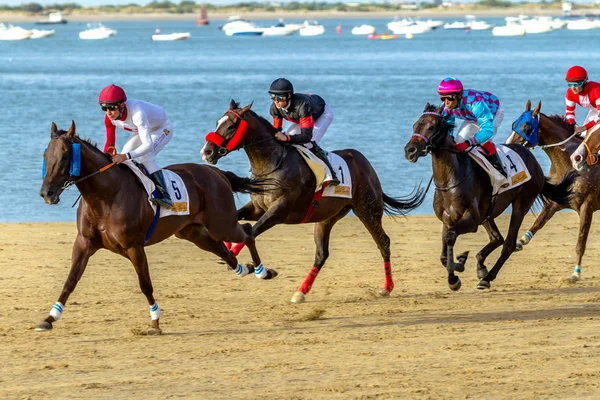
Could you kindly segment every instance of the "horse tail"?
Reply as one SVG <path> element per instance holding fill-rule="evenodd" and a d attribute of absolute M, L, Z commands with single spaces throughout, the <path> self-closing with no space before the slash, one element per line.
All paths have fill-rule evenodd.
<path fill-rule="evenodd" d="M 262 194 L 270 192 L 275 188 L 275 180 L 270 178 L 255 178 L 241 177 L 230 171 L 222 171 L 222 172 L 229 182 L 232 188 L 233 192 L 248 194 Z"/>
<path fill-rule="evenodd" d="M 547 199 L 551 200 L 561 205 L 568 205 L 571 199 L 572 193 L 571 187 L 577 177 L 577 173 L 574 170 L 565 175 L 561 183 L 555 185 L 550 183 L 546 176 L 544 184 L 541 194 L 539 196 L 544 203 L 547 202 Z"/>
<path fill-rule="evenodd" d="M 384 212 L 388 215 L 394 216 L 397 215 L 405 215 L 409 212 L 419 207 L 423 202 L 428 191 L 424 189 L 419 185 L 408 195 L 404 197 L 396 198 L 389 196 L 382 191 L 382 196 L 384 203 Z"/>

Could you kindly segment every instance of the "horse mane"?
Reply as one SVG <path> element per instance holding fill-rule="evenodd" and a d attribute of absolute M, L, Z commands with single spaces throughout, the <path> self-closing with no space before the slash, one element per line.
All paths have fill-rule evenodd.
<path fill-rule="evenodd" d="M 97 142 L 95 142 L 90 138 L 82 138 L 75 134 L 74 138 L 76 138 L 83 144 L 92 151 L 97 153 L 101 155 L 107 159 L 108 161 L 112 161 L 112 157 L 108 154 L 104 152 L 97 148 Z M 64 130 L 58 130 L 56 133 L 57 137 L 63 135 L 64 135 L 68 132 Z"/>
<path fill-rule="evenodd" d="M 276 130 L 272 123 L 265 118 L 259 115 L 258 114 L 251 110 L 248 111 L 248 112 L 261 122 L 264 125 L 270 128 L 271 132 L 274 134 Z"/>
<path fill-rule="evenodd" d="M 549 119 L 556 125 L 558 125 L 571 133 L 575 132 L 574 131 L 574 125 L 570 124 L 567 120 L 565 116 L 557 114 L 556 114 L 548 116 L 548 115 L 545 116 Z"/>

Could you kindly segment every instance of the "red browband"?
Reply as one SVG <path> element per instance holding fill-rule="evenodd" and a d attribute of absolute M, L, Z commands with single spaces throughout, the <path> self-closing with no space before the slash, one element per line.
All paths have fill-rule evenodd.
<path fill-rule="evenodd" d="M 230 139 L 225 147 L 229 152 L 235 150 L 245 135 L 248 127 L 247 121 L 242 118 L 239 114 L 232 110 L 226 111 L 234 115 L 241 120 L 236 131 L 232 138 Z M 215 132 L 209 132 L 206 137 L 206 142 L 211 142 L 220 147 L 225 142 L 225 138 Z"/>

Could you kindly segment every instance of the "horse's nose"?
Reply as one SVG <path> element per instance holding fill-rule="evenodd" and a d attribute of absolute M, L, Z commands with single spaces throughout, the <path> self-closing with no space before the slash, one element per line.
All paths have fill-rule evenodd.
<path fill-rule="evenodd" d="M 405 157 L 410 161 L 411 161 L 416 158 L 417 149 L 416 146 L 412 145 L 410 145 L 405 148 Z"/>
<path fill-rule="evenodd" d="M 39 194 L 40 194 L 41 197 L 50 197 L 54 195 L 54 191 L 50 190 L 46 191 L 42 189 Z"/>

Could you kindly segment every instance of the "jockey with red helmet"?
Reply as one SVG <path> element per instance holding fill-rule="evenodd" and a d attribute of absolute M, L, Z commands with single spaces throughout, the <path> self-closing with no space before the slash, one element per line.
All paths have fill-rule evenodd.
<path fill-rule="evenodd" d="M 590 109 L 583 125 L 575 128 L 575 132 L 579 133 L 584 138 L 588 132 L 597 131 L 600 127 L 598 123 L 600 119 L 599 113 L 600 107 L 600 83 L 592 81 L 588 81 L 588 75 L 586 70 L 580 66 L 573 66 L 567 71 L 565 79 L 568 86 L 565 97 L 566 107 L 566 115 L 567 121 L 571 124 L 575 125 L 575 110 L 577 105 Z"/>
<path fill-rule="evenodd" d="M 165 111 L 162 107 L 139 100 L 128 99 L 123 89 L 113 84 L 104 88 L 99 95 L 99 103 L 105 114 L 106 140 L 104 151 L 111 154 L 113 162 L 119 164 L 128 160 L 137 158 L 144 165 L 154 182 L 159 193 L 159 197 L 150 199 L 154 204 L 167 208 L 173 208 L 173 203 L 168 193 L 163 173 L 155 162 L 155 158 L 158 153 L 171 139 L 173 135 L 173 129 Z M 131 133 L 120 154 L 117 154 L 115 147 L 117 126 Z"/>
<path fill-rule="evenodd" d="M 333 119 L 333 111 L 320 96 L 307 94 L 295 93 L 292 83 L 284 78 L 279 78 L 270 84 L 269 93 L 273 103 L 270 108 L 270 113 L 273 118 L 274 126 L 278 131 L 275 135 L 276 140 L 302 145 L 312 151 L 330 169 L 332 179 L 328 183 L 335 186 L 340 183 L 327 157 L 327 153 L 319 146 L 320 142 Z M 285 118 L 292 123 L 286 134 L 282 132 L 283 120 Z"/>
<path fill-rule="evenodd" d="M 473 146 L 480 145 L 485 151 L 487 160 L 504 176 L 508 176 L 497 153 L 497 149 L 492 140 L 504 118 L 504 112 L 497 97 L 492 93 L 470 89 L 464 89 L 461 81 L 453 77 L 447 77 L 441 81 L 438 87 L 438 93 L 445 107 L 442 115 L 447 116 L 447 121 L 451 128 L 450 133 L 455 140 L 455 148 L 459 151 L 464 151 Z M 456 118 L 464 120 L 456 135 L 454 133 Z"/>

